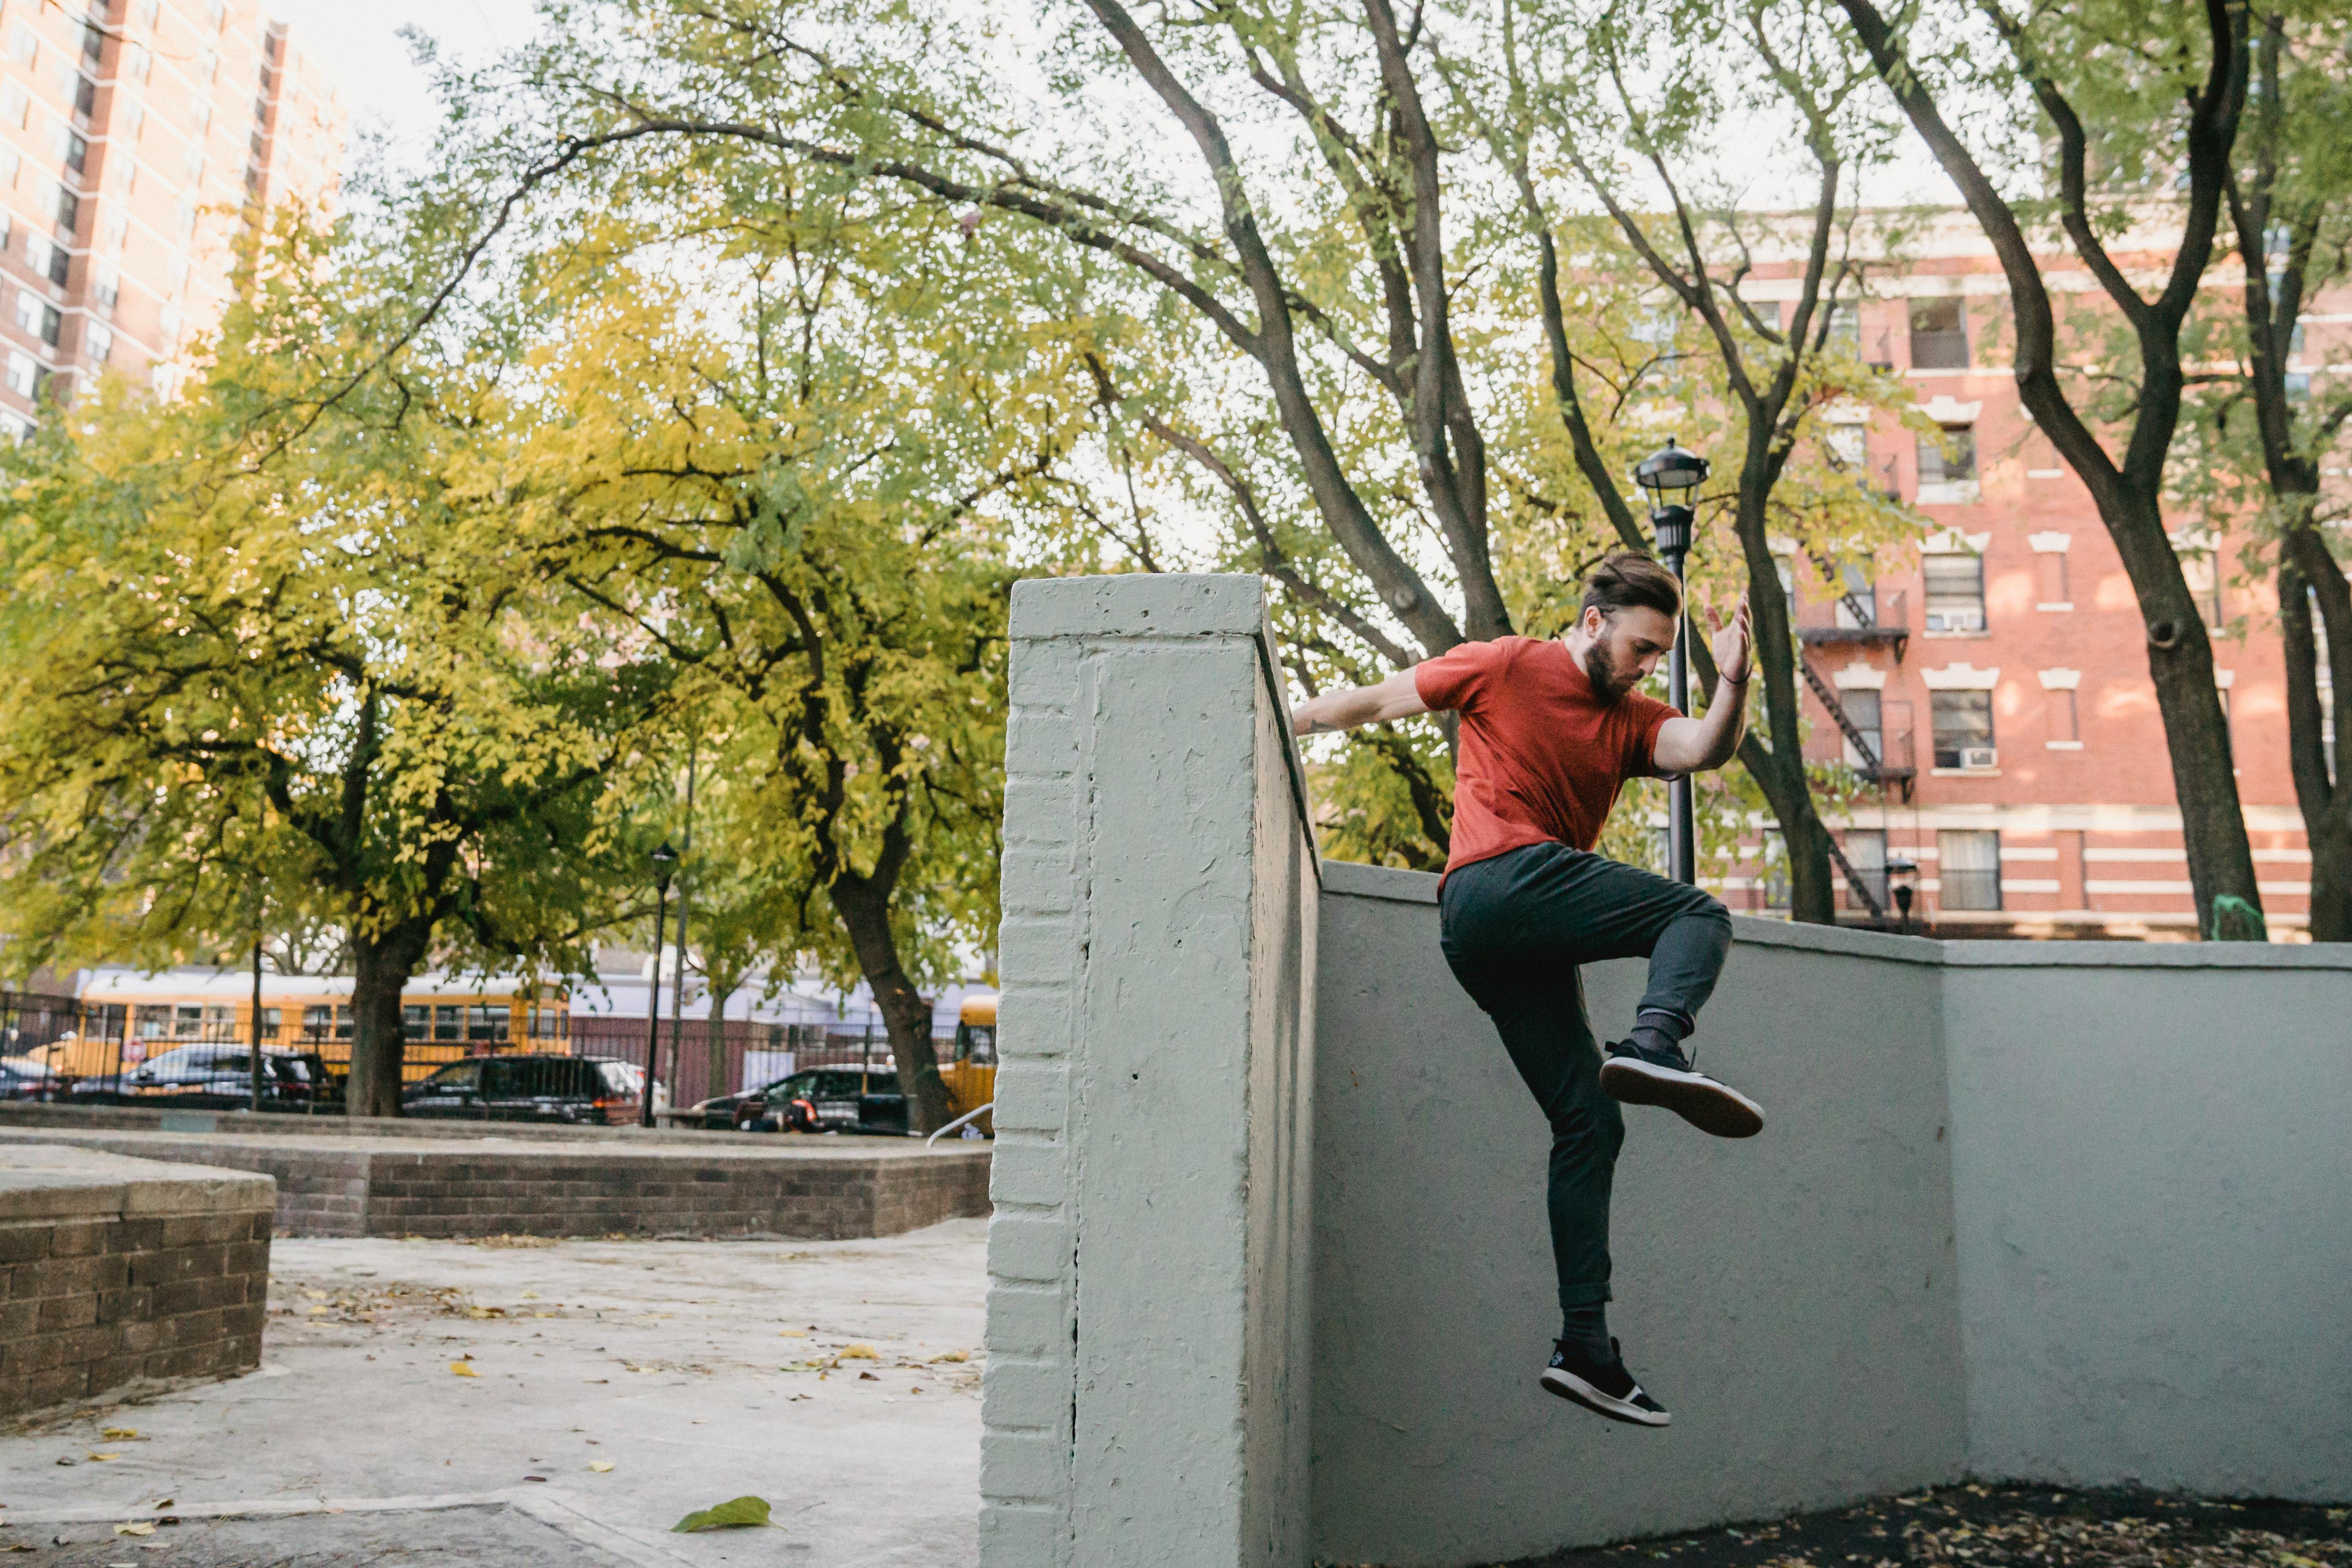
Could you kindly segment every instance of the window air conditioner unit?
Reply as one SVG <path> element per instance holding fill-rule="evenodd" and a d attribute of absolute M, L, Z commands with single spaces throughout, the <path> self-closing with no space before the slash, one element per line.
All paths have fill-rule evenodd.
<path fill-rule="evenodd" d="M 1997 765 L 1997 750 L 1993 747 L 1962 748 L 1960 755 L 1961 767 L 1965 769 L 1993 769 Z"/>

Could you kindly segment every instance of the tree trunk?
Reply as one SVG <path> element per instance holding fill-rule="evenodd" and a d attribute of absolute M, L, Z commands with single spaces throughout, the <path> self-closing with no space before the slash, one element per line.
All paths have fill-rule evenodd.
<path fill-rule="evenodd" d="M 2352 942 L 2352 791 L 2341 787 L 2341 764 L 2330 767 L 2325 737 L 2332 699 L 2339 747 L 2347 731 L 2342 720 L 2352 706 L 2343 673 L 2352 669 L 2352 588 L 2317 535 L 2304 528 L 2288 534 L 2279 573 L 2279 598 L 2284 649 L 2291 768 L 2311 859 L 2308 930 L 2313 942 Z M 2315 601 L 2326 631 L 2332 685 L 2325 700 L 2318 684 L 2319 652 L 2311 614 Z"/>
<path fill-rule="evenodd" d="M 2129 516 L 2102 517 L 2122 549 L 2144 619 L 2149 670 L 2164 725 L 2200 934 L 2208 939 L 2226 939 L 2238 926 L 2216 918 L 2216 900 L 2226 897 L 2241 901 L 2259 917 L 2262 904 L 2236 781 L 2231 737 L 2216 681 L 2211 647 L 2203 621 L 2165 535 L 2157 497 L 2136 497 Z M 2136 546 L 2163 553 L 2161 561 L 2135 561 Z"/>
<path fill-rule="evenodd" d="M 1748 591 L 1753 621 L 1752 666 L 1761 672 L 1769 753 L 1753 735 L 1743 742 L 1739 756 L 1767 796 L 1781 831 L 1790 865 L 1791 918 L 1803 923 L 1832 925 L 1837 917 L 1828 848 L 1829 834 L 1815 808 L 1803 757 L 1801 704 L 1796 662 L 1803 655 L 1795 639 L 1790 601 L 1781 587 L 1767 527 L 1773 477 L 1766 472 L 1766 454 L 1751 449 L 1742 475 L 1736 528 L 1748 577 Z M 1695 653 L 1703 642 L 1693 621 L 1687 628 Z"/>
<path fill-rule="evenodd" d="M 873 879 L 845 873 L 833 883 L 828 894 L 849 937 L 862 972 L 884 1017 L 900 1088 L 907 1099 L 910 1131 L 928 1134 L 951 1120 L 950 1099 L 938 1067 L 930 1032 L 931 1012 L 902 967 L 889 924 L 889 888 Z"/>
<path fill-rule="evenodd" d="M 352 940 L 355 973 L 352 1004 L 353 1032 L 350 1072 L 345 1090 L 345 1113 L 350 1117 L 399 1116 L 404 1039 L 401 996 L 427 946 L 427 929 L 412 922 L 373 936 L 355 935 Z"/>
<path fill-rule="evenodd" d="M 720 975 L 706 973 L 706 983 L 709 1004 L 708 1030 L 709 1096 L 715 1097 L 727 1093 L 727 1055 L 724 1013 L 726 1004 L 740 982 L 729 977 L 722 990 Z M 747 1082 L 744 1088 L 755 1087 Z"/>

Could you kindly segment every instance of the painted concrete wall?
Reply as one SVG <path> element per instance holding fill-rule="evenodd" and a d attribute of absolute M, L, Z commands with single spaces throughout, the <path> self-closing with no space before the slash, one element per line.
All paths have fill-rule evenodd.
<path fill-rule="evenodd" d="M 982 1460 L 982 1560 L 992 1568 L 1048 1564 L 1302 1564 L 1306 1558 L 1308 1117 L 1318 883 L 1303 789 L 1271 673 L 1262 588 L 1255 578 L 1129 577 L 1021 583 L 1014 593 L 1001 971 L 1003 982 Z"/>
<path fill-rule="evenodd" d="M 1996 943 L 1950 945 L 1942 974 L 1959 1205 L 1960 1306 L 1969 1395 L 1969 1468 L 1981 1475 L 2085 1481 L 2142 1480 L 2153 1486 L 2326 1500 L 2352 1498 L 2352 956 L 2333 948 Z"/>
<path fill-rule="evenodd" d="M 982 1465 L 985 1564 L 1466 1564 L 1979 1476 L 2336 1499 L 2352 1496 L 2352 956 L 2310 949 L 1934 942 L 1746 920 L 1696 1045 L 1768 1109 L 1764 1135 L 1727 1145 L 1635 1108 L 1617 1181 L 1615 1328 L 1676 1422 L 1662 1433 L 1606 1425 L 1540 1393 L 1535 1380 L 1558 1324 L 1541 1191 L 1548 1134 L 1486 1020 L 1461 994 L 1437 952 L 1433 877 L 1318 862 L 1255 580 L 1165 577 L 1024 583 L 1016 592 L 1001 959 L 1004 983 Z M 1639 965 L 1590 969 L 1589 1002 L 1602 1036 L 1622 1031 L 1642 984 Z"/>
<path fill-rule="evenodd" d="M 1651 1433 L 1600 1421 L 1536 1386 L 1559 1317 L 1542 1192 L 1549 1133 L 1485 1017 L 1465 998 L 1438 953 L 1434 876 L 1327 863 L 1317 1082 L 1317 1342 L 1314 1500 L 1318 1556 L 1343 1562 L 1465 1564 L 1949 1480 L 1960 1472 L 1964 1427 L 1945 1101 L 1934 968 L 1877 958 L 1875 950 L 1930 945 L 1839 933 L 1821 946 L 1778 944 L 1786 928 L 1744 919 L 1722 988 L 1696 1040 L 1702 1059 L 1758 1095 L 1770 1118 L 1759 1139 L 1731 1144 L 1700 1135 L 1666 1113 L 1632 1107 L 1615 1187 L 1613 1325 L 1639 1373 L 1675 1413 L 1672 1428 Z M 1587 970 L 1589 1009 L 1602 1034 L 1622 1033 L 1641 988 L 1642 966 L 1614 963 Z"/>

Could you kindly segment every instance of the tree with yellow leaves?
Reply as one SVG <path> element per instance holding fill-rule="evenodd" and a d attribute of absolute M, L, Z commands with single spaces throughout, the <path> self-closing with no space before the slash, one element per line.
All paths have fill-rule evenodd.
<path fill-rule="evenodd" d="M 0 609 L 0 915 L 11 969 L 113 960 L 162 966 L 249 942 L 262 919 L 325 921 L 346 931 L 355 968 L 351 1114 L 397 1114 L 402 1077 L 402 987 L 426 961 L 582 969 L 592 933 L 627 913 L 635 857 L 606 783 L 669 674 L 660 664 L 625 658 L 514 537 L 505 498 L 473 483 L 506 396 L 499 354 L 433 355 L 375 330 L 385 280 L 358 251 L 292 225 L 278 236 L 184 400 L 164 407 L 110 384 L 8 458 L 0 556 L 13 590 Z"/>

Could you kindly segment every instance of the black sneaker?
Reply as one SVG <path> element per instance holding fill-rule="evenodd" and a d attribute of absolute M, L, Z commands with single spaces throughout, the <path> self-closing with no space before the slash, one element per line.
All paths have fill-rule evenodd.
<path fill-rule="evenodd" d="M 1756 1135 L 1764 1124 L 1760 1107 L 1737 1091 L 1696 1071 L 1678 1046 L 1663 1052 L 1648 1052 L 1628 1041 L 1610 1044 L 1598 1077 L 1601 1091 L 1621 1103 L 1660 1106 L 1672 1111 L 1700 1130 L 1720 1137 L 1741 1138 Z"/>
<path fill-rule="evenodd" d="M 1661 1428 L 1671 1424 L 1671 1415 L 1642 1389 L 1624 1366 L 1617 1340 L 1611 1339 L 1612 1359 L 1606 1363 L 1595 1362 L 1567 1340 L 1555 1341 L 1555 1352 L 1540 1380 L 1546 1391 L 1570 1400 L 1611 1419 L 1630 1424 Z"/>

